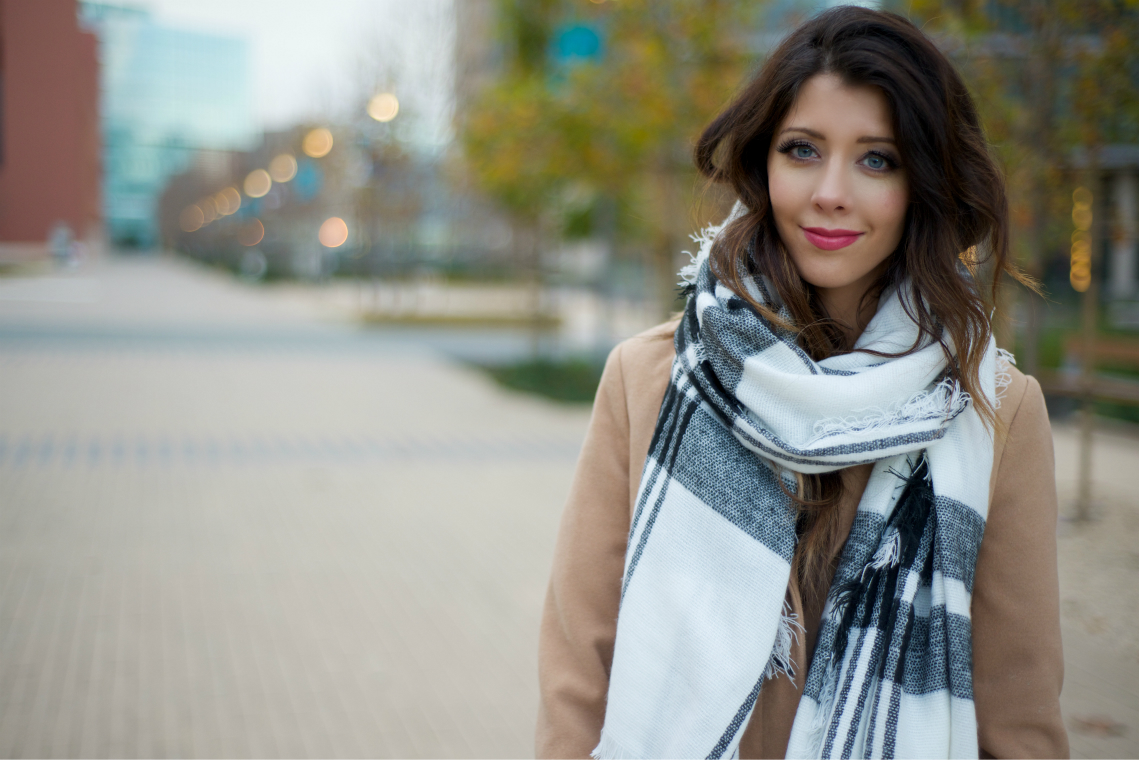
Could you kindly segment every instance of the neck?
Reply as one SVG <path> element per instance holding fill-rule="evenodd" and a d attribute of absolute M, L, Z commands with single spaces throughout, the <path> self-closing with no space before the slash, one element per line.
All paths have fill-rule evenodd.
<path fill-rule="evenodd" d="M 878 299 L 876 295 L 867 296 L 867 292 L 862 290 L 816 288 L 818 297 L 825 315 L 836 322 L 843 333 L 847 350 L 851 350 L 875 314 L 877 309 Z"/>

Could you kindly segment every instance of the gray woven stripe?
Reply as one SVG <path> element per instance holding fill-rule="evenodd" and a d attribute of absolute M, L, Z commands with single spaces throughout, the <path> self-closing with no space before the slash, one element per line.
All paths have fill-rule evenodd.
<path fill-rule="evenodd" d="M 920 695 L 947 689 L 957 698 L 972 699 L 971 624 L 969 618 L 953 613 L 948 613 L 944 604 L 931 608 L 929 616 L 917 616 L 906 654 L 904 681 L 901 685 L 906 693 Z M 803 695 L 818 701 L 822 683 L 822 671 L 815 673 L 813 667 Z M 897 663 L 897 652 L 888 655 L 884 678 L 891 681 Z M 910 612 L 910 606 L 904 603 L 898 613 L 903 621 Z M 828 640 L 833 640 L 835 624 L 829 621 L 823 626 L 831 628 Z M 860 637 L 866 629 L 856 628 L 851 630 L 851 636 Z M 820 630 L 819 641 L 820 646 L 826 631 Z"/>
<path fill-rule="evenodd" d="M 789 499 L 780 486 L 770 466 L 740 445 L 721 423 L 701 408 L 693 417 L 680 448 L 677 464 L 670 475 L 692 493 L 700 495 L 700 500 L 749 535 L 789 562 L 795 547 L 795 517 Z M 714 451 L 716 456 L 707 456 Z"/>
<path fill-rule="evenodd" d="M 718 311 L 709 311 L 705 313 L 701 336 L 704 342 L 701 359 L 707 358 L 715 373 L 725 388 L 732 392 L 738 388 L 742 375 L 743 359 L 759 354 L 773 346 L 784 345 L 755 318 L 742 318 L 739 312 L 726 314 Z M 803 363 L 805 367 L 811 367 L 809 359 Z M 731 299 L 743 304 L 741 299 Z"/>
<path fill-rule="evenodd" d="M 960 502 L 950 498 L 940 496 L 935 498 L 935 508 L 939 522 L 938 549 L 934 556 L 934 570 L 939 571 L 947 577 L 960 581 L 966 586 L 966 590 L 972 594 L 977 560 L 985 526 L 985 520 L 977 511 Z"/>
<path fill-rule="evenodd" d="M 766 441 L 761 441 L 751 436 L 747 436 L 749 442 L 762 452 L 780 460 L 806 465 L 818 465 L 821 459 L 833 457 L 844 457 L 841 466 L 848 466 L 882 460 L 881 450 L 901 447 L 914 448 L 933 443 L 944 437 L 946 429 L 936 429 L 925 433 L 913 433 L 886 437 L 863 443 L 854 443 L 808 450 L 794 448 L 776 436 L 770 435 L 770 441 L 780 448 L 774 447 Z M 867 454 L 866 458 L 860 459 L 854 456 L 860 454 Z M 872 456 L 875 451 L 879 451 L 877 457 Z"/>
<path fill-rule="evenodd" d="M 973 696 L 972 676 L 971 627 L 969 618 L 948 612 L 943 604 L 932 608 L 928 617 L 920 617 L 915 620 L 914 629 L 906 655 L 904 689 L 907 694 L 922 695 L 946 689 L 956 698 L 971 700 Z"/>

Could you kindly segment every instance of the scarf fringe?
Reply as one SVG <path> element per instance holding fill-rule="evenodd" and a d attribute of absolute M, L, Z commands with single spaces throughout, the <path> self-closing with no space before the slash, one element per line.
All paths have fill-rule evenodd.
<path fill-rule="evenodd" d="M 1002 401 L 1012 381 L 1011 366 L 1016 364 L 1016 359 L 1012 353 L 999 347 L 996 351 L 996 362 L 994 409 L 1000 409 Z"/>
<path fill-rule="evenodd" d="M 599 745 L 589 754 L 596 760 L 635 760 L 641 756 L 630 751 L 617 742 L 603 730 L 601 734 Z"/>
<path fill-rule="evenodd" d="M 837 691 L 837 684 L 838 678 L 835 672 L 836 667 L 832 659 L 828 665 L 822 689 L 817 704 L 817 708 L 808 731 L 808 737 L 813 747 L 821 747 L 826 731 L 829 726 Z"/>
<path fill-rule="evenodd" d="M 715 240 L 726 225 L 726 221 L 718 225 L 710 225 L 699 232 L 690 235 L 691 240 L 699 245 L 696 254 L 684 249 L 683 253 L 689 256 L 690 262 L 681 268 L 678 273 L 681 281 L 676 284 L 683 286 L 694 286 L 695 284 L 700 265 L 710 254 L 711 248 Z"/>
<path fill-rule="evenodd" d="M 794 683 L 795 669 L 792 653 L 792 643 L 798 643 L 800 633 L 805 633 L 804 627 L 799 623 L 797 613 L 793 612 L 790 603 L 785 599 L 781 614 L 775 641 L 770 659 L 762 675 L 762 680 L 768 680 L 782 674 Z"/>
<path fill-rule="evenodd" d="M 895 566 L 900 562 L 902 549 L 902 536 L 896 528 L 889 527 L 882 544 L 877 550 L 868 564 L 864 568 L 861 577 L 864 581 L 867 573 Z"/>
<path fill-rule="evenodd" d="M 684 266 L 677 273 L 682 280 L 676 284 L 683 287 L 695 286 L 698 272 L 701 265 L 710 255 L 713 244 L 719 235 L 727 226 L 745 213 L 747 209 L 737 200 L 728 216 L 719 224 L 710 224 L 699 232 L 689 236 L 692 241 L 698 244 L 698 249 L 696 254 L 686 250 L 681 252 L 690 257 L 690 263 Z"/>
<path fill-rule="evenodd" d="M 963 390 L 958 382 L 951 378 L 946 378 L 931 390 L 918 392 L 894 410 L 872 409 L 870 414 L 860 417 L 829 418 L 817 421 L 813 427 L 814 437 L 808 442 L 808 446 L 828 437 L 843 434 L 866 433 L 901 424 L 932 420 L 950 420 L 966 409 L 971 400 L 969 393 Z"/>

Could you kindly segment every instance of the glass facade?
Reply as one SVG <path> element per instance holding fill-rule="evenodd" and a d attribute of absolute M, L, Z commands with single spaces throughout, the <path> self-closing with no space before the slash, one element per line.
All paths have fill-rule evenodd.
<path fill-rule="evenodd" d="M 101 64 L 100 99 L 103 148 L 103 187 L 104 217 L 108 240 L 120 246 L 150 248 L 158 242 L 157 203 L 168 178 L 186 169 L 197 150 L 245 151 L 257 141 L 252 110 L 247 43 L 243 39 L 163 27 L 147 11 L 85 1 L 80 10 L 85 25 L 99 35 Z"/>

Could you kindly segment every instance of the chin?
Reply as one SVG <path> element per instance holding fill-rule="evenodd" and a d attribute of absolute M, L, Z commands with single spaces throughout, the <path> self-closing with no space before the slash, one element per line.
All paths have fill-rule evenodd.
<path fill-rule="evenodd" d="M 848 287 L 857 283 L 865 277 L 867 272 L 834 271 L 839 267 L 829 266 L 819 266 L 803 265 L 802 259 L 794 259 L 796 269 L 803 280 L 816 288 L 829 289 L 840 289 Z"/>

